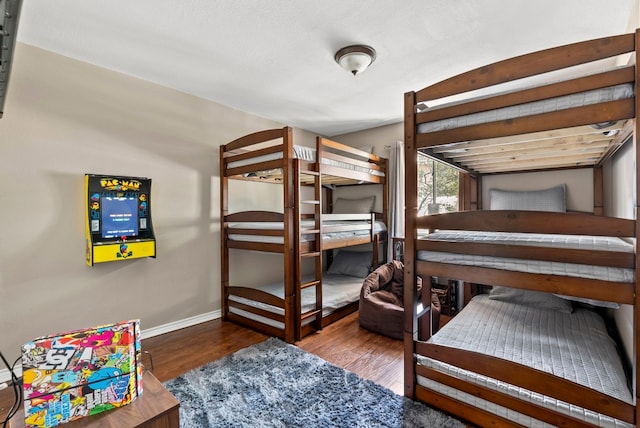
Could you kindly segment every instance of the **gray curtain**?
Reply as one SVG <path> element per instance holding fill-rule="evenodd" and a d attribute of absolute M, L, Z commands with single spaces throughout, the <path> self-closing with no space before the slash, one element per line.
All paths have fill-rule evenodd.
<path fill-rule="evenodd" d="M 388 231 L 389 235 L 388 256 L 389 261 L 393 259 L 393 245 L 391 245 L 391 238 L 396 237 L 404 237 L 405 185 L 405 165 L 404 142 L 400 141 L 396 141 L 389 149 L 389 172 L 388 176 L 389 184 L 389 220 Z"/>

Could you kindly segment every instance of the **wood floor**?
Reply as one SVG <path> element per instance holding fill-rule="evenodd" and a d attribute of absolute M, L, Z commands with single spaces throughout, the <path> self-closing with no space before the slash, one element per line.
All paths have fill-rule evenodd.
<path fill-rule="evenodd" d="M 330 325 L 321 331 L 308 336 L 296 344 L 301 348 L 337 365 L 384 386 L 399 394 L 403 394 L 403 342 L 385 337 L 360 328 L 358 321 L 358 313 L 356 312 Z M 228 322 L 215 320 L 141 341 L 143 350 L 149 353 L 142 356 L 146 367 L 151 368 L 155 376 L 161 381 L 169 380 L 199 366 L 256 343 L 266 340 L 267 336 Z M 13 400 L 11 389 L 0 390 L 0 421 L 3 420 Z"/>

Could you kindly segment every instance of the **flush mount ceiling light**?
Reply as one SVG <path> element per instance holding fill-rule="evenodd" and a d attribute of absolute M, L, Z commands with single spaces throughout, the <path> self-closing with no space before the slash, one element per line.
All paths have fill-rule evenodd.
<path fill-rule="evenodd" d="M 355 75 L 364 71 L 376 58 L 376 52 L 372 47 L 365 45 L 351 45 L 338 50 L 335 55 L 335 60 L 341 67 Z"/>

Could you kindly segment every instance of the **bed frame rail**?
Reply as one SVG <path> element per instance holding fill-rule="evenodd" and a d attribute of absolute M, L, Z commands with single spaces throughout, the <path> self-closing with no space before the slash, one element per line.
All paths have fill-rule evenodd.
<path fill-rule="evenodd" d="M 440 82 L 416 92 L 416 97 L 418 102 L 428 101 L 483 88 L 499 84 L 566 68 L 635 51 L 635 34 L 624 34 L 616 36 L 607 37 L 556 47 L 508 59 L 475 69 Z"/>
<path fill-rule="evenodd" d="M 523 388 L 630 423 L 634 423 L 635 410 L 633 406 L 602 393 L 567 380 L 562 379 L 545 372 L 538 370 L 513 362 L 462 349 L 456 349 L 453 353 L 450 348 L 429 343 L 417 342 L 415 351 L 420 355 L 440 361 L 510 384 Z M 448 375 L 440 375 L 438 371 L 417 365 L 417 374 L 427 377 L 455 388 L 462 387 L 469 390 L 464 392 L 480 393 L 481 398 L 487 398 L 487 389 L 451 379 Z M 540 413 L 539 407 L 526 405 L 520 400 L 512 399 L 519 408 L 513 409 L 538 419 L 545 416 Z M 504 395 L 493 392 L 493 399 L 498 399 L 500 405 L 515 404 L 505 402 Z M 545 422 L 557 424 L 558 420 Z"/>
<path fill-rule="evenodd" d="M 543 212 L 535 211 L 492 210 L 482 210 L 478 211 L 464 211 L 416 217 L 416 229 L 430 229 L 465 230 L 511 232 L 551 234 L 578 235 L 607 236 L 624 238 L 635 236 L 636 220 L 601 216 L 585 213 Z"/>

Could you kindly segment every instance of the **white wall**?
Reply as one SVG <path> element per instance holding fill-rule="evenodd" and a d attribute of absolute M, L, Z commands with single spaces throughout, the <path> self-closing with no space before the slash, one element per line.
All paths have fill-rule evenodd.
<path fill-rule="evenodd" d="M 18 355 L 21 344 L 38 336 L 132 318 L 141 318 L 143 330 L 220 310 L 219 146 L 248 133 L 283 125 L 182 93 L 22 44 L 17 45 L 4 116 L 0 121 L 0 349 L 11 361 Z M 85 254 L 83 177 L 85 173 L 143 176 L 152 178 L 152 213 L 157 242 L 157 258 L 105 263 L 90 267 L 85 264 Z M 274 185 L 267 189 L 250 193 L 234 188 L 230 197 L 238 210 L 251 205 L 256 197 L 281 207 L 281 186 Z M 244 269 L 239 270 L 249 278 L 281 277 L 281 271 L 273 268 L 273 256 L 255 259 L 243 254 Z M 302 143 L 313 143 L 313 135 L 295 129 L 294 136 Z"/>
<path fill-rule="evenodd" d="M 604 197 L 605 215 L 633 219 L 637 218 L 636 209 L 637 203 L 636 199 L 634 151 L 633 144 L 625 144 L 604 167 L 604 182 L 605 186 Z M 633 329 L 634 320 L 633 307 L 629 305 L 622 305 L 620 309 L 613 311 L 616 324 L 622 340 L 628 359 L 633 355 L 633 342 L 634 338 Z"/>

